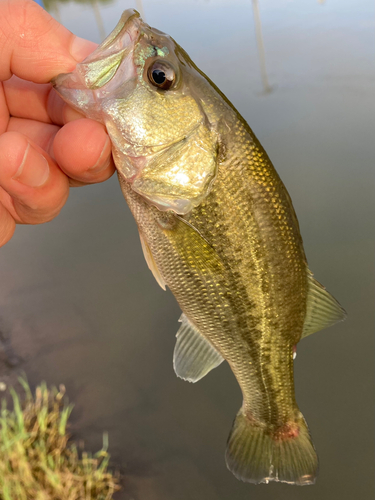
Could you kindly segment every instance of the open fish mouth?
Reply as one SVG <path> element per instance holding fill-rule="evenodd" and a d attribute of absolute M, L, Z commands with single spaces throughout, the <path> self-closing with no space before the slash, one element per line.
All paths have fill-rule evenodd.
<path fill-rule="evenodd" d="M 85 60 L 78 64 L 72 73 L 61 74 L 51 80 L 52 84 L 61 96 L 75 108 L 82 111 L 82 106 L 90 107 L 97 101 L 114 92 L 118 86 L 130 81 L 135 78 L 137 74 L 132 55 L 135 46 L 143 30 L 149 28 L 141 19 L 139 13 L 132 9 L 128 9 L 123 14 L 115 29 L 107 37 Z M 113 82 L 113 75 L 121 73 L 117 79 Z"/>

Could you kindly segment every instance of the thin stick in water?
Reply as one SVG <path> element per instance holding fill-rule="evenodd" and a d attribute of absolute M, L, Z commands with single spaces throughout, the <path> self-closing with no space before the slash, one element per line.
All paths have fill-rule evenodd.
<path fill-rule="evenodd" d="M 266 69 L 265 58 L 265 52 L 262 31 L 261 26 L 261 22 L 259 10 L 258 0 L 252 0 L 255 28 L 257 43 L 259 59 L 261 77 L 264 90 L 267 93 L 271 92 L 272 88 L 269 83 Z"/>
<path fill-rule="evenodd" d="M 136 0 L 136 8 L 140 14 L 143 20 L 145 21 L 145 16 L 143 7 L 143 3 L 142 0 Z"/>
<path fill-rule="evenodd" d="M 99 31 L 100 37 L 100 41 L 102 41 L 105 39 L 106 35 L 103 21 L 97 0 L 92 0 L 92 5 L 97 24 Z"/>

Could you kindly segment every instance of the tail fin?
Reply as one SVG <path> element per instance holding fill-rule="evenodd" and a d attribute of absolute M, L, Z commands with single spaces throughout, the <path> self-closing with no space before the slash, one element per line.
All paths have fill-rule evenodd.
<path fill-rule="evenodd" d="M 305 485 L 314 484 L 316 478 L 318 466 L 318 459 L 312 443 L 307 425 L 302 415 L 298 421 L 287 424 L 277 431 L 272 431 L 267 427 L 248 419 L 240 410 L 235 420 L 228 441 L 226 453 L 226 460 L 227 466 L 236 477 L 242 481 L 254 483 L 267 483 L 271 481 L 279 481 L 299 485 Z"/>

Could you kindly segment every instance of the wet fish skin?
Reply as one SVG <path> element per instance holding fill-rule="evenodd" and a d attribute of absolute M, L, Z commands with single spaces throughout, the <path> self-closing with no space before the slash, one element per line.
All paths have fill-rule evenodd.
<path fill-rule="evenodd" d="M 136 11 L 125 11 L 119 24 L 102 45 L 71 74 L 58 76 L 54 81 L 55 88 L 65 100 L 88 116 L 103 122 L 106 126 L 113 144 L 113 153 L 123 193 L 138 225 L 147 262 L 161 286 L 170 288 L 184 312 L 173 361 L 176 373 L 187 380 L 196 381 L 225 359 L 229 364 L 242 390 L 243 404 L 236 418 L 228 443 L 226 455 L 227 465 L 238 478 L 253 483 L 279 481 L 301 485 L 314 483 L 317 472 L 318 461 L 305 421 L 295 401 L 293 373 L 293 347 L 302 337 L 344 318 L 344 311 L 322 286 L 313 279 L 307 265 L 297 220 L 289 195 L 267 155 L 245 121 L 220 91 L 194 64 L 184 50 L 169 37 L 143 23 Z M 176 80 L 171 89 L 163 90 L 150 84 L 149 72 L 158 61 L 175 71 Z"/>

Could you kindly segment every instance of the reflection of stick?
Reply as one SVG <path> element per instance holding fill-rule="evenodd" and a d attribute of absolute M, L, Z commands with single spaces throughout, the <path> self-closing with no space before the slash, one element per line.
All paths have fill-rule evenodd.
<path fill-rule="evenodd" d="M 142 0 L 136 0 L 136 3 L 137 9 L 141 16 L 143 20 L 144 22 L 145 20 L 145 16 L 143 6 Z"/>
<path fill-rule="evenodd" d="M 92 0 L 92 4 L 97 24 L 99 31 L 101 41 L 103 41 L 106 35 L 103 21 L 97 0 Z"/>
<path fill-rule="evenodd" d="M 268 93 L 272 91 L 271 85 L 269 85 L 266 68 L 265 61 L 265 52 L 262 33 L 261 26 L 261 22 L 258 3 L 258 0 L 252 0 L 253 11 L 258 50 L 260 66 L 261 77 L 263 85 L 264 91 Z"/>

